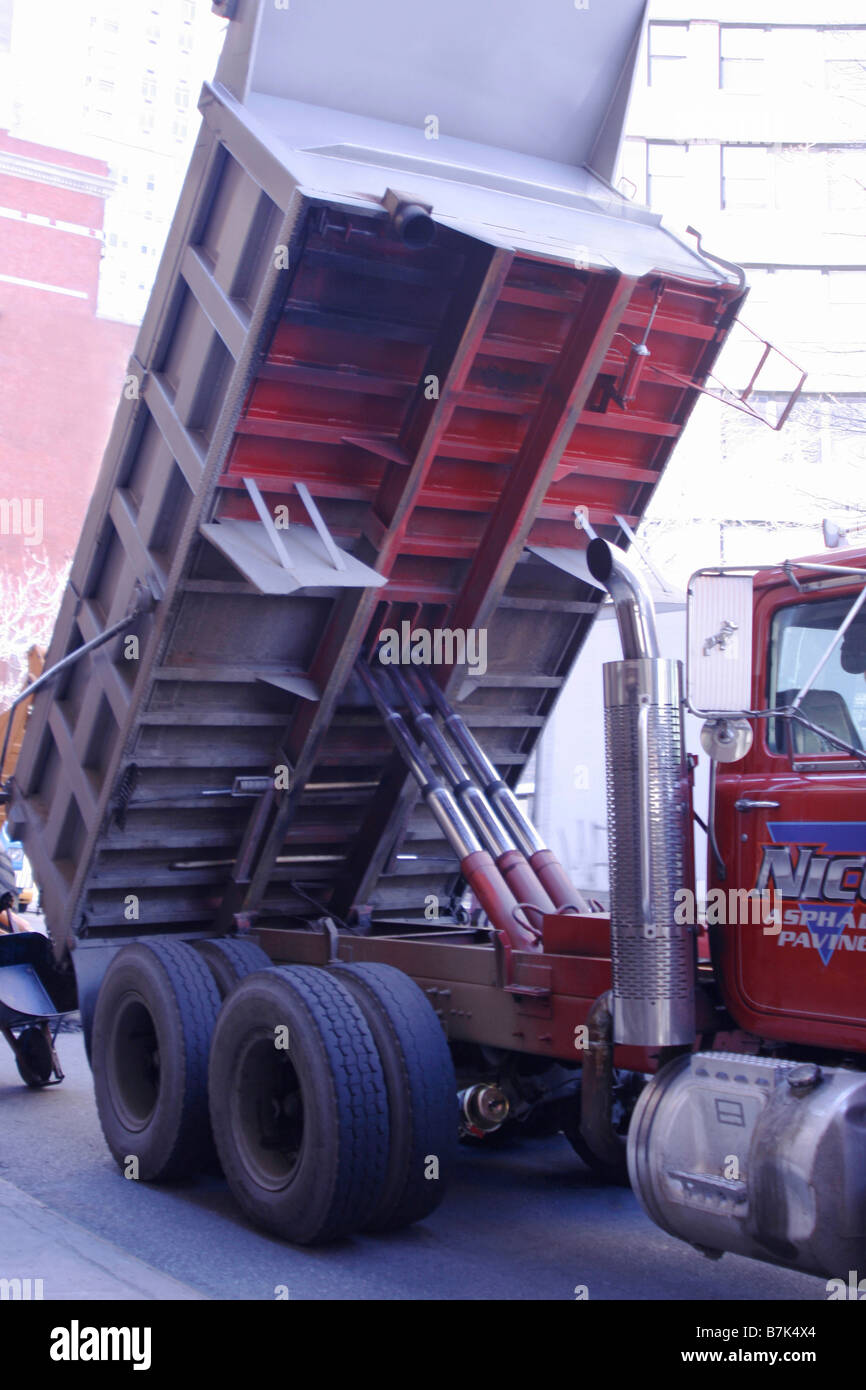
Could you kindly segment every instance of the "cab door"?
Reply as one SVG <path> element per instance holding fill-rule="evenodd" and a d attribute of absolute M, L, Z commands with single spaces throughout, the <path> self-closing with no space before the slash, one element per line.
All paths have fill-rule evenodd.
<path fill-rule="evenodd" d="M 810 726 L 781 718 L 755 719 L 755 743 L 743 762 L 718 767 L 715 834 L 727 872 L 725 878 L 710 857 L 711 885 L 726 891 L 728 923 L 712 933 L 727 1005 L 741 1026 L 762 1036 L 829 1047 L 866 1049 L 866 750 L 866 694 L 866 605 L 816 675 L 821 659 L 861 590 L 859 586 L 843 590 L 823 584 L 801 595 L 787 587 L 771 589 L 759 597 L 755 610 L 754 708 L 789 707 L 811 677 L 812 684 L 798 706 Z M 775 893 L 781 921 L 767 924 L 732 910 L 731 888 Z"/>

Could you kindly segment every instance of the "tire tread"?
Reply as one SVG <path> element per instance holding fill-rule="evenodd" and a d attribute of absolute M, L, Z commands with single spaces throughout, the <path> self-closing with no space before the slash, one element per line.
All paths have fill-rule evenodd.
<path fill-rule="evenodd" d="M 329 1220 L 317 1238 L 324 1241 L 352 1233 L 365 1223 L 371 1207 L 370 1194 L 375 1191 L 377 1199 L 383 1183 L 388 1151 L 388 1101 L 378 1050 L 359 1005 L 347 988 L 319 967 L 276 967 L 289 978 L 304 1001 L 328 1052 L 336 1109 L 350 1135 L 344 1148 Z"/>
<path fill-rule="evenodd" d="M 219 995 L 209 968 L 188 943 L 163 939 L 138 943 L 119 952 L 106 974 L 103 989 L 113 969 L 119 969 L 127 951 L 145 949 L 156 959 L 162 976 L 161 989 L 163 1004 L 174 1013 L 182 1043 L 182 1099 L 170 1129 L 166 1128 L 158 1143 L 166 1156 L 143 1176 L 146 1180 L 160 1181 L 186 1177 L 205 1169 L 213 1163 L 213 1146 L 208 1109 L 207 1075 L 210 1041 L 220 1003 Z M 121 1165 L 126 1155 L 118 1153 L 118 1146 L 134 1152 L 134 1139 L 120 1145 L 100 1102 L 100 1087 L 97 1083 L 97 1109 L 102 1130 L 109 1148 Z M 94 1025 L 98 1019 L 99 1003 L 98 999 Z M 94 1071 L 100 1065 L 94 1057 Z"/>
<path fill-rule="evenodd" d="M 350 979 L 378 1011 L 380 1022 L 388 1032 L 402 1075 L 403 1101 L 409 1108 L 410 1139 L 407 1151 L 401 1157 L 402 1172 L 386 1194 L 368 1229 L 383 1231 L 397 1229 L 427 1216 L 442 1202 L 454 1162 L 457 1136 L 456 1109 L 456 1083 L 453 1064 L 442 1027 L 432 1007 L 414 981 L 397 968 L 379 963 L 334 966 L 332 974 Z M 433 1180 L 425 1177 L 425 1159 L 434 1154 L 439 1161 L 439 1179 Z"/>

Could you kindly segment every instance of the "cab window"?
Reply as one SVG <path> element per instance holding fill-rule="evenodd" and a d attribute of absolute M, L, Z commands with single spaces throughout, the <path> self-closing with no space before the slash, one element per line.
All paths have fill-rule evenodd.
<path fill-rule="evenodd" d="M 771 709 L 791 704 L 826 650 L 834 634 L 851 609 L 854 598 L 850 595 L 798 604 L 778 610 L 771 624 L 768 704 Z M 798 707 L 805 718 L 857 749 L 866 748 L 866 612 L 860 611 Z M 834 753 L 844 757 L 844 750 L 795 721 L 770 718 L 767 729 L 768 750 L 779 753 L 808 754 Z"/>

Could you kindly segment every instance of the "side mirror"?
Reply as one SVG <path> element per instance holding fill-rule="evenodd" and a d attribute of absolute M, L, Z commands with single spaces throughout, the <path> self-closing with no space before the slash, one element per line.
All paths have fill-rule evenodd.
<path fill-rule="evenodd" d="M 729 763 L 739 761 L 750 751 L 753 741 L 753 729 L 748 719 L 711 718 L 706 720 L 701 730 L 700 739 L 703 750 L 714 762 Z"/>
<path fill-rule="evenodd" d="M 734 715 L 751 708 L 753 583 L 751 575 L 727 574 L 710 571 L 699 571 L 690 578 L 687 594 L 687 703 L 693 713 L 707 715 Z"/>

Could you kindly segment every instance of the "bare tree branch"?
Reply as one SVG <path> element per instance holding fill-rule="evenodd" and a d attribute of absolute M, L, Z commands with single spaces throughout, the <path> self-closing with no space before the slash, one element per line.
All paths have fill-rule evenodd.
<path fill-rule="evenodd" d="M 28 670 L 27 655 L 32 646 L 46 646 L 51 635 L 67 578 L 68 568 L 58 571 L 51 568 L 46 553 L 28 557 L 18 571 L 0 571 L 0 710 L 6 708 L 21 690 Z"/>

